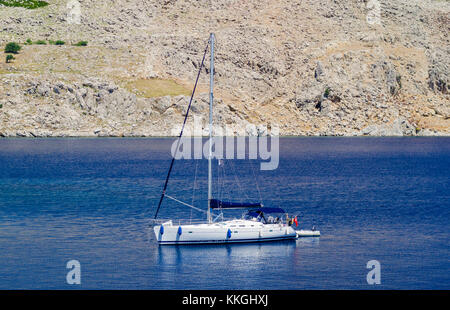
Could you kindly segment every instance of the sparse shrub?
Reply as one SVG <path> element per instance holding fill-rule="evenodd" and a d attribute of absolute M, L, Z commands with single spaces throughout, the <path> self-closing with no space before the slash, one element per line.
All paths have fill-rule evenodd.
<path fill-rule="evenodd" d="M 65 41 L 59 40 L 54 41 L 52 40 L 47 41 L 50 43 L 48 44 L 55 45 L 64 45 L 65 43 Z"/>
<path fill-rule="evenodd" d="M 80 41 L 77 43 L 73 45 L 76 46 L 87 46 L 88 44 L 88 42 L 86 41 Z"/>
<path fill-rule="evenodd" d="M 46 45 L 47 44 L 45 40 L 37 40 L 35 43 L 35 44 L 40 45 Z"/>
<path fill-rule="evenodd" d="M 32 40 L 31 39 L 27 39 L 25 44 L 27 45 L 31 45 L 32 44 Z"/>
<path fill-rule="evenodd" d="M 13 55 L 9 54 L 6 56 L 6 63 L 8 63 L 12 60 L 15 59 Z"/>
<path fill-rule="evenodd" d="M 21 47 L 20 45 L 14 42 L 9 42 L 5 47 L 5 53 L 12 53 L 17 54 Z"/>
<path fill-rule="evenodd" d="M 38 0 L 0 0 L 0 4 L 5 6 L 12 7 L 21 7 L 29 9 L 35 9 L 41 7 L 47 6 L 48 4 L 47 2 Z"/>
<path fill-rule="evenodd" d="M 324 93 L 324 97 L 327 98 L 328 97 L 330 92 L 330 88 L 326 88 Z"/>
<path fill-rule="evenodd" d="M 402 87 L 401 79 L 401 75 L 397 75 L 396 78 L 397 84 L 399 85 L 399 89 L 403 88 Z"/>
<path fill-rule="evenodd" d="M 3 108 L 3 104 L 0 104 L 0 109 Z"/>

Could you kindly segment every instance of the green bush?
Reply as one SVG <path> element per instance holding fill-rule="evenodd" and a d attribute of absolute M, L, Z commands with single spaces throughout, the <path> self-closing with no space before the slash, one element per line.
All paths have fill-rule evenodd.
<path fill-rule="evenodd" d="M 27 39 L 25 44 L 27 45 L 31 45 L 32 44 L 32 40 L 31 39 Z"/>
<path fill-rule="evenodd" d="M 0 109 L 3 108 L 3 104 L 0 104 Z"/>
<path fill-rule="evenodd" d="M 20 45 L 14 42 L 11 42 L 7 44 L 5 48 L 5 53 L 12 53 L 17 54 L 21 47 Z"/>
<path fill-rule="evenodd" d="M 35 44 L 40 45 L 46 45 L 47 44 L 45 40 L 37 40 L 35 43 Z"/>
<path fill-rule="evenodd" d="M 87 46 L 88 44 L 88 42 L 86 41 L 80 41 L 77 43 L 73 45 L 76 46 Z"/>
<path fill-rule="evenodd" d="M 64 45 L 65 43 L 65 41 L 59 40 L 54 41 L 52 40 L 47 41 L 50 43 L 48 44 L 55 45 Z"/>
<path fill-rule="evenodd" d="M 13 55 L 9 54 L 6 56 L 6 63 L 8 63 L 12 60 L 15 59 Z"/>
<path fill-rule="evenodd" d="M 48 4 L 47 2 L 38 0 L 0 0 L 0 4 L 5 6 L 12 7 L 21 7 L 29 9 L 35 9 L 41 7 L 47 6 Z"/>

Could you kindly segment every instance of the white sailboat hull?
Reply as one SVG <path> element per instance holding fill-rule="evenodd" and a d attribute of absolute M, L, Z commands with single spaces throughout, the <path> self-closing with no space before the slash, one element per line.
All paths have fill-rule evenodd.
<path fill-rule="evenodd" d="M 213 104 L 214 98 L 213 94 L 214 74 L 214 45 L 215 37 L 212 32 L 203 57 L 189 104 L 185 116 L 182 128 L 179 137 L 182 137 L 184 129 L 198 81 L 209 44 L 211 53 L 209 76 L 210 74 L 209 119 L 209 132 L 208 179 L 208 196 L 207 223 L 200 224 L 178 225 L 174 225 L 172 221 L 168 221 L 154 227 L 154 234 L 159 244 L 190 244 L 260 242 L 292 239 L 296 239 L 299 234 L 287 223 L 282 221 L 283 218 L 289 219 L 286 212 L 280 208 L 264 208 L 262 203 L 242 203 L 230 202 L 213 199 L 212 192 L 212 160 L 213 116 Z M 211 209 L 230 209 L 240 209 L 248 209 L 247 215 L 243 219 L 226 221 L 211 223 Z M 166 197 L 191 208 L 199 210 L 195 207 L 166 194 L 167 186 L 174 162 L 177 153 L 175 153 L 170 166 L 156 212 L 154 219 L 156 219 L 164 198 Z M 270 213 L 279 213 L 286 215 L 274 219 L 271 215 L 266 219 L 264 215 Z M 315 235 L 316 233 L 301 232 L 300 235 L 304 236 L 308 235 Z M 177 152 L 179 148 L 180 138 L 175 148 Z M 290 222 L 297 221 L 295 216 Z"/>
<path fill-rule="evenodd" d="M 163 245 L 199 244 L 240 243 L 247 242 L 257 242 L 296 239 L 297 235 L 295 230 L 285 223 L 269 224 L 261 224 L 263 223 L 247 220 L 234 220 L 230 221 L 224 221 L 219 223 L 187 225 L 175 225 L 170 221 L 154 227 L 155 236 L 159 244 Z"/>

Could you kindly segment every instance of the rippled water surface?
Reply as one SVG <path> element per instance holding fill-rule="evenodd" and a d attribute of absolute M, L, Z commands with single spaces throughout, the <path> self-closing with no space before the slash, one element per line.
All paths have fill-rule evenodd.
<path fill-rule="evenodd" d="M 170 161 L 170 150 L 173 139 L 0 139 L 0 288 L 65 289 L 71 288 L 100 289 L 369 289 L 450 289 L 450 138 L 284 138 L 280 140 L 280 161 L 278 170 L 259 172 L 259 162 L 246 160 L 224 161 L 222 166 L 214 166 L 214 195 L 229 200 L 262 200 L 265 206 L 280 206 L 292 214 L 299 214 L 301 226 L 308 229 L 314 225 L 321 231 L 322 237 L 295 241 L 257 244 L 169 247 L 158 247 L 149 229 L 149 219 L 153 217 Z M 176 161 L 168 192 L 173 196 L 205 209 L 207 168 L 206 160 Z M 160 216 L 167 218 L 201 218 L 202 214 L 171 201 L 164 201 Z M 76 287 L 66 284 L 66 263 L 73 258 L 81 262 L 82 284 Z M 373 258 L 381 263 L 381 285 L 375 287 L 366 284 L 367 262 Z"/>

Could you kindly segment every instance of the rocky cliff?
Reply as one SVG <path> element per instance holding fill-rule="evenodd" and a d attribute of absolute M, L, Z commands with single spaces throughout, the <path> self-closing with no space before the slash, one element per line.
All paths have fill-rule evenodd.
<path fill-rule="evenodd" d="M 440 0 L 219 0 L 212 1 L 178 0 L 153 1 L 139 0 L 48 0 L 49 5 L 34 9 L 0 6 L 0 47 L 12 41 L 22 44 L 22 48 L 13 61 L 6 63 L 4 55 L 0 60 L 0 136 L 159 136 L 174 135 L 183 118 L 210 31 L 216 33 L 215 120 L 239 134 L 246 127 L 246 134 L 258 134 L 260 128 L 278 128 L 282 135 L 450 135 L 449 67 L 450 63 L 450 1 Z M 206 125 L 209 80 L 207 67 L 202 73 L 191 116 L 203 117 Z M 87 46 L 75 46 L 78 41 L 88 41 Z M 64 45 L 49 44 L 57 40 L 65 41 Z"/>

